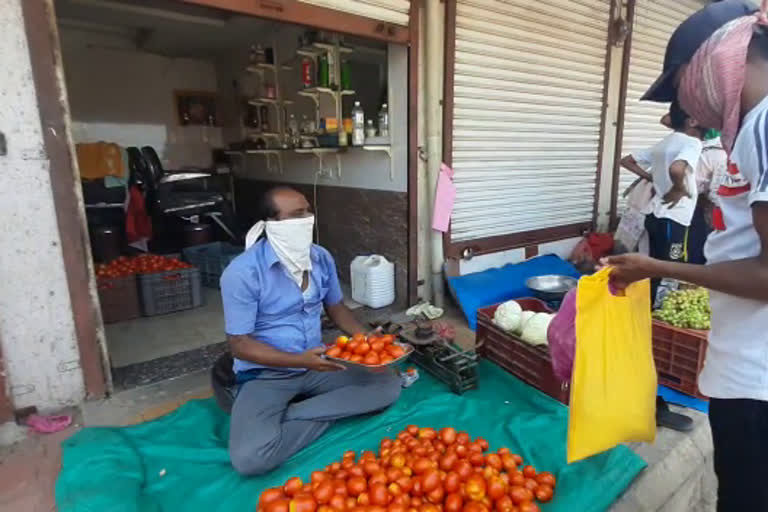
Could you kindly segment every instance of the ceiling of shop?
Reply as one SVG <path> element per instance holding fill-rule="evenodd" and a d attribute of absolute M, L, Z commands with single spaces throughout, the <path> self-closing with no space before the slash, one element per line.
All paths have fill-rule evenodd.
<path fill-rule="evenodd" d="M 56 13 L 60 27 L 65 30 L 71 29 L 124 37 L 135 45 L 137 49 L 173 57 L 195 57 L 212 56 L 235 49 L 247 48 L 266 31 L 274 34 L 281 30 L 296 31 L 296 27 L 210 8 L 186 4 L 172 0 L 56 0 Z M 370 46 L 381 46 L 372 41 Z"/>

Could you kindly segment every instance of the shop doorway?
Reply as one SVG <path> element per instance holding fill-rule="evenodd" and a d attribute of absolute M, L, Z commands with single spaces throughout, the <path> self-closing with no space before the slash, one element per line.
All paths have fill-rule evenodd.
<path fill-rule="evenodd" d="M 415 248 L 409 244 L 415 204 L 412 200 L 409 129 L 409 54 L 405 46 L 175 2 L 93 2 L 85 0 L 59 0 L 55 2 L 73 139 L 78 148 L 83 196 L 104 320 L 108 363 L 116 390 L 141 385 L 208 367 L 225 348 L 222 311 L 215 273 L 194 257 L 195 248 L 221 248 L 224 256 L 241 250 L 242 236 L 254 219 L 256 199 L 262 191 L 278 183 L 293 186 L 305 194 L 316 209 L 318 242 L 334 254 L 342 282 L 349 283 L 349 266 L 354 256 L 380 253 L 396 264 L 396 307 L 407 306 L 415 278 Z M 117 306 L 106 297 L 112 288 L 98 284 L 114 279 L 114 270 L 146 273 L 154 265 L 172 265 L 174 280 L 186 280 L 186 263 L 203 269 L 200 289 L 193 282 L 185 305 L 163 306 L 159 296 L 146 295 L 142 275 L 136 276 L 138 310 L 125 316 L 126 293 L 117 293 Z M 358 103 L 368 124 L 363 144 L 340 145 L 342 129 Z M 145 204 L 139 216 L 127 221 L 132 194 L 140 194 Z M 176 211 L 180 198 L 198 198 L 197 208 Z M 134 227 L 144 213 L 151 224 L 151 235 Z M 110 149 L 119 151 L 120 172 L 114 172 Z M 386 103 L 388 126 L 382 131 L 378 118 Z M 136 264 L 146 254 L 161 255 L 164 259 Z"/>

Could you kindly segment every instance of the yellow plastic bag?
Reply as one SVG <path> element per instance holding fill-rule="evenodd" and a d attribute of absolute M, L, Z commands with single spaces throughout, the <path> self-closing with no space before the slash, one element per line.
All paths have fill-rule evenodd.
<path fill-rule="evenodd" d="M 609 267 L 591 276 L 582 277 L 579 281 L 577 294 L 576 345 L 571 387 L 567 449 L 567 461 L 571 463 L 607 450 L 623 442 L 632 441 L 652 442 L 655 438 L 655 399 L 657 392 L 656 372 L 652 352 L 651 330 L 652 326 L 649 280 L 631 284 L 620 297 L 609 290 Z"/>

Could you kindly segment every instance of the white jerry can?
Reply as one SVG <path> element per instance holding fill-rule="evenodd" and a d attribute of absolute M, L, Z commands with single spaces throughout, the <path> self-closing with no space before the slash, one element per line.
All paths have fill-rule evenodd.
<path fill-rule="evenodd" d="M 381 308 L 392 304 L 395 299 L 395 271 L 394 264 L 388 261 L 385 257 L 377 255 L 358 256 L 351 262 L 351 291 L 353 300 L 371 308 Z"/>

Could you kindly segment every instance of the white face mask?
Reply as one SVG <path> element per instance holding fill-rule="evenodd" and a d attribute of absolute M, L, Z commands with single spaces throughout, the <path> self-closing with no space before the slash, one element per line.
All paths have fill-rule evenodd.
<path fill-rule="evenodd" d="M 314 216 L 276 221 L 260 221 L 251 228 L 246 236 L 246 249 L 250 248 L 261 236 L 265 231 L 269 242 L 283 266 L 287 269 L 291 277 L 301 286 L 303 281 L 303 273 L 311 270 L 310 250 L 313 238 Z"/>

